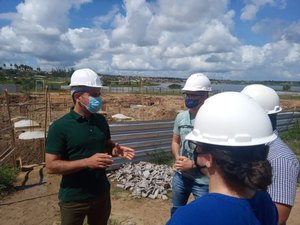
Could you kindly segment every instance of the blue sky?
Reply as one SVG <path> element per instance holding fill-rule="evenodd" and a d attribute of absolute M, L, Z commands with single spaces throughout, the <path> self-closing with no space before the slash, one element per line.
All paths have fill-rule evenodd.
<path fill-rule="evenodd" d="M 14 64 L 25 64 L 47 70 L 54 68 L 79 68 L 88 67 L 100 73 L 145 76 L 187 77 L 193 72 L 201 72 L 214 79 L 253 80 L 289 80 L 300 81 L 300 0 L 184 0 L 100 0 L 96 1 L 88 0 L 27 0 L 23 1 L 11 0 L 0 0 L 0 66 Z"/>

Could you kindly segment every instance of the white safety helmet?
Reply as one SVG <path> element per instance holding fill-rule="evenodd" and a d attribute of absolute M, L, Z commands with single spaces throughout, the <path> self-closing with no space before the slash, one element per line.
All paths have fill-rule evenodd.
<path fill-rule="evenodd" d="M 251 146 L 264 144 L 268 143 L 276 138 L 276 136 L 273 132 L 271 122 L 268 116 L 261 107 L 251 98 L 238 92 L 222 92 L 224 93 L 217 94 L 207 99 L 201 107 L 198 112 L 195 119 L 194 129 L 186 137 L 187 140 L 216 145 L 229 146 Z"/>
<path fill-rule="evenodd" d="M 267 113 L 268 114 L 274 114 L 279 112 L 283 109 L 280 106 L 280 100 L 278 95 L 275 90 L 271 88 L 264 85 L 258 84 L 247 85 L 241 92 L 247 95 L 254 99 L 257 103 L 261 105 Z"/>
<path fill-rule="evenodd" d="M 94 71 L 90 69 L 85 68 L 83 69 L 79 69 L 75 71 L 74 72 L 71 77 L 71 81 L 69 86 L 73 87 L 76 86 L 80 86 L 93 87 L 100 88 L 102 87 L 102 83 L 99 77 Z"/>
<path fill-rule="evenodd" d="M 211 83 L 209 79 L 204 75 L 201 73 L 194 73 L 196 74 L 192 74 L 187 80 L 182 90 L 183 91 L 211 91 Z"/>

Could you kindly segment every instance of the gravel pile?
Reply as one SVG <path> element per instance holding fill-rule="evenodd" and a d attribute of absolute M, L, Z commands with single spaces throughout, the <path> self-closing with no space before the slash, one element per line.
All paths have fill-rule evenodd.
<path fill-rule="evenodd" d="M 168 199 L 167 192 L 171 190 L 171 180 L 174 172 L 170 166 L 153 164 L 148 162 L 143 162 L 143 161 L 136 164 L 129 163 L 123 165 L 117 170 L 107 175 L 113 181 L 117 181 L 117 186 L 124 189 L 129 190 L 134 198 L 142 198 L 161 199 L 165 200 Z"/>

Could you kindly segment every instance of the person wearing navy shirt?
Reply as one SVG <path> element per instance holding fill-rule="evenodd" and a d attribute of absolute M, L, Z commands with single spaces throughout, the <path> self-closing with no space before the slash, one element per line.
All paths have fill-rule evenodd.
<path fill-rule="evenodd" d="M 198 170 L 209 177 L 209 193 L 195 200 L 184 206 L 178 208 L 167 223 L 167 225 L 246 225 L 278 225 L 278 217 L 276 207 L 266 190 L 271 183 L 272 179 L 272 171 L 271 166 L 267 158 L 269 146 L 266 144 L 276 138 L 276 134 L 273 133 L 271 123 L 267 115 L 261 107 L 251 98 L 243 94 L 236 92 L 224 92 L 213 96 L 207 99 L 201 107 L 196 115 L 194 128 L 186 137 L 189 147 L 194 150 L 194 160 Z"/>

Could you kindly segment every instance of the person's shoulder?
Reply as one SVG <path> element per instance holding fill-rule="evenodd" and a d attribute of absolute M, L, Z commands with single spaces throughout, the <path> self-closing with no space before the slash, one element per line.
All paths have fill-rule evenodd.
<path fill-rule="evenodd" d="M 99 120 L 102 121 L 107 121 L 106 117 L 103 115 L 99 113 L 95 113 L 94 115 L 93 113 L 94 118 L 99 121 Z"/>
<path fill-rule="evenodd" d="M 252 197 L 255 198 L 264 198 L 271 199 L 271 198 L 267 191 L 265 191 L 257 190 L 254 196 Z"/>
<path fill-rule="evenodd" d="M 250 202 L 255 203 L 262 205 L 273 205 L 273 201 L 270 195 L 267 191 L 260 191 L 258 189 L 252 199 L 250 199 Z"/>
<path fill-rule="evenodd" d="M 277 136 L 277 138 L 271 142 L 270 141 L 269 145 L 272 150 L 280 150 L 284 149 L 285 151 L 290 152 L 291 150 L 287 144 L 279 137 L 281 136 Z"/>
<path fill-rule="evenodd" d="M 278 136 L 276 139 L 269 144 L 269 149 L 268 160 L 272 161 L 277 160 L 277 161 L 280 160 L 291 161 L 298 162 L 297 156 L 295 154 L 283 140 Z"/>
<path fill-rule="evenodd" d="M 204 211 L 211 209 L 209 208 L 211 207 L 206 204 L 211 202 L 206 200 L 208 199 L 203 196 L 199 198 L 198 198 L 186 205 L 178 208 L 176 211 L 174 215 L 175 215 L 178 217 L 186 217 L 189 215 L 194 215 L 201 216 L 204 212 L 206 215 L 206 212 Z M 207 214 L 206 216 L 208 216 Z"/>
<path fill-rule="evenodd" d="M 184 115 L 185 116 L 189 114 L 189 110 L 183 110 L 181 111 L 177 114 L 183 116 Z"/>
<path fill-rule="evenodd" d="M 184 120 L 188 119 L 189 118 L 189 114 L 187 113 L 190 113 L 186 110 L 184 111 L 182 111 L 177 114 L 176 119 L 177 121 Z"/>
<path fill-rule="evenodd" d="M 60 117 L 59 117 L 52 122 L 51 125 L 52 126 L 58 126 L 60 124 L 64 123 L 64 121 L 66 121 L 70 116 L 68 112 L 67 114 L 65 114 Z"/>
<path fill-rule="evenodd" d="M 216 214 L 215 209 L 218 208 L 218 214 L 223 216 L 227 218 L 228 205 L 222 204 L 225 202 L 222 195 L 214 194 L 207 194 L 203 196 L 199 198 L 198 198 L 186 205 L 178 208 L 172 217 L 173 222 L 174 221 L 179 220 L 184 221 L 183 220 L 189 224 L 198 224 L 199 220 L 197 219 L 202 218 L 202 220 L 203 224 L 207 224 L 209 222 L 222 220 L 224 218 L 215 218 Z M 173 223 L 176 224 L 188 224 L 186 223 Z M 229 205 L 230 207 L 232 204 Z M 232 210 L 231 207 L 230 210 Z"/>
<path fill-rule="evenodd" d="M 93 123 L 94 123 L 101 126 L 109 126 L 108 123 L 108 122 L 105 116 L 101 114 L 97 113 L 96 113 L 92 115 L 93 117 L 92 119 Z"/>
<path fill-rule="evenodd" d="M 193 209 L 194 208 L 198 209 L 202 209 L 204 210 L 208 208 L 206 207 L 214 207 L 218 205 L 221 200 L 220 197 L 216 197 L 216 195 L 211 193 L 210 193 L 198 198 L 191 202 L 187 205 L 186 206 L 185 210 Z"/>

